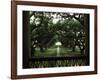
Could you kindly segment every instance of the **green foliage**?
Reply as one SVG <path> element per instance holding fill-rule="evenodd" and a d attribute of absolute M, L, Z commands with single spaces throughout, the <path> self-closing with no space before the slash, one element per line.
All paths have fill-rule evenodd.
<path fill-rule="evenodd" d="M 84 32 L 82 21 L 84 17 L 81 17 L 85 15 L 83 14 L 76 14 L 64 13 L 48 12 L 33 12 L 35 11 L 31 12 L 30 17 L 30 26 L 31 42 L 33 43 L 32 46 L 36 46 L 40 48 L 41 51 L 47 50 L 46 49 L 54 44 L 54 41 L 59 41 L 63 44 L 62 46 L 67 48 L 68 47 L 72 48 L 76 46 L 76 43 L 78 46 L 81 42 L 82 39 L 84 41 L 82 37 Z M 82 35 L 80 39 L 79 35 Z M 78 15 L 78 17 L 75 16 Z M 83 44 L 85 43 L 81 43 Z M 81 45 L 83 46 L 85 45 Z"/>

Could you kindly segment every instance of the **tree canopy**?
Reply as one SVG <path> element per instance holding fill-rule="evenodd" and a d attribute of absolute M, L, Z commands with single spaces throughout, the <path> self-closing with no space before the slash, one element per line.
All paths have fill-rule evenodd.
<path fill-rule="evenodd" d="M 30 26 L 31 42 L 32 42 L 31 47 L 34 51 L 36 46 L 37 47 L 41 48 L 40 49 L 40 51 L 44 51 L 51 46 L 55 44 L 54 43 L 57 41 L 60 41 L 64 47 L 72 48 L 72 51 L 75 51 L 76 44 L 80 49 L 81 53 L 83 53 L 85 48 L 85 37 L 87 32 L 86 31 L 84 27 L 85 27 L 85 23 L 84 18 L 89 14 L 74 13 L 70 13 L 54 12 L 41 12 L 35 11 L 31 11 L 29 12 L 30 18 Z"/>

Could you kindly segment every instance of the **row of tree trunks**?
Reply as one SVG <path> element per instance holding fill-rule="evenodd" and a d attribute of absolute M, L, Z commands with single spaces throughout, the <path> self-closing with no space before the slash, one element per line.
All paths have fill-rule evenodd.
<path fill-rule="evenodd" d="M 23 15 L 22 13 L 23 17 L 23 68 L 29 68 L 29 58 L 32 57 L 31 54 L 30 50 L 31 52 L 30 48 L 32 47 L 30 44 L 30 25 L 29 27 L 30 23 L 29 25 L 30 18 L 29 11 L 23 11 Z M 85 30 L 83 30 L 85 33 L 85 50 L 81 50 L 83 54 L 84 53 L 86 56 L 87 54 L 87 64 L 89 64 L 89 15 L 88 14 L 84 14 L 84 23 L 83 27 L 84 25 L 83 29 Z M 44 49 L 42 45 L 40 45 L 40 51 L 45 51 L 42 49 Z M 75 46 L 74 44 L 73 50 L 74 52 L 75 48 L 76 44 Z M 47 23 L 45 25 L 49 26 L 47 24 Z M 43 21 L 42 18 L 41 20 Z M 39 27 L 41 24 L 40 22 L 40 24 Z M 35 48 L 34 49 L 35 51 Z"/>

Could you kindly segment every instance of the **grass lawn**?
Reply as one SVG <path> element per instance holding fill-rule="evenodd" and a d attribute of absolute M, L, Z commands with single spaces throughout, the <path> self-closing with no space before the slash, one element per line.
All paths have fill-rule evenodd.
<path fill-rule="evenodd" d="M 52 57 L 57 56 L 57 48 L 58 47 L 54 46 L 49 48 L 43 52 L 41 52 L 39 48 L 36 48 L 36 50 L 34 54 L 34 57 Z M 73 52 L 71 48 L 60 47 L 60 56 L 64 56 L 71 55 L 80 54 L 80 51 L 77 47 L 75 52 Z"/>
<path fill-rule="evenodd" d="M 47 60 L 48 61 L 43 60 L 31 62 L 30 66 L 33 68 L 40 68 L 53 67 L 57 67 L 72 66 L 82 66 L 86 65 L 86 60 L 82 59 L 72 59 L 70 60 L 66 59 L 64 60 L 49 60 L 51 61 Z M 36 48 L 36 50 L 34 54 L 34 57 L 40 58 L 41 57 L 57 57 L 57 48 L 58 47 L 54 46 L 49 48 L 43 52 L 40 51 L 40 48 Z M 72 48 L 70 48 L 60 47 L 60 53 L 59 57 L 71 55 L 76 55 L 80 54 L 80 52 L 79 48 L 76 48 L 74 53 L 72 50 Z"/>

